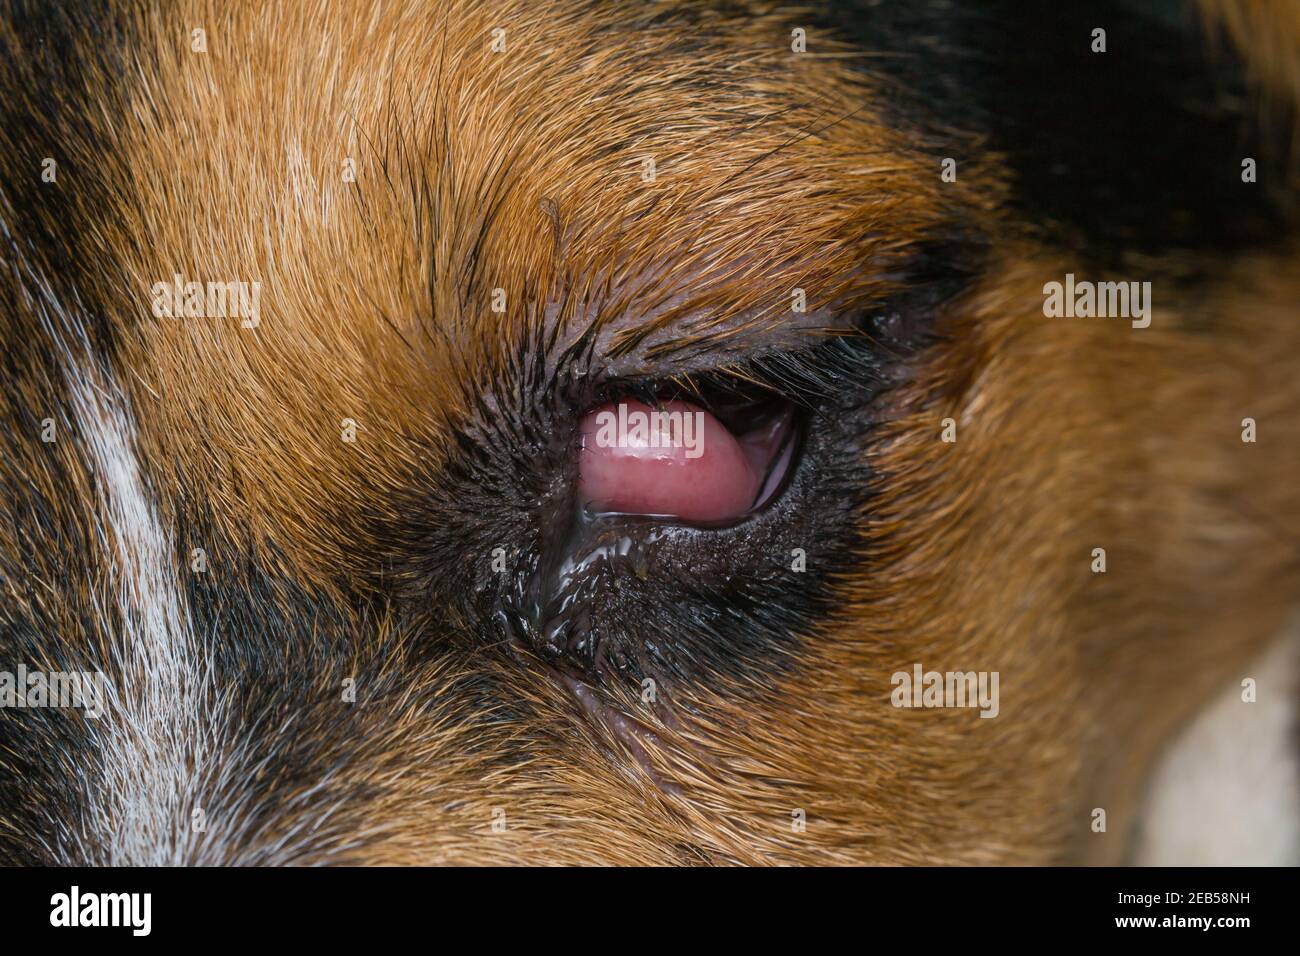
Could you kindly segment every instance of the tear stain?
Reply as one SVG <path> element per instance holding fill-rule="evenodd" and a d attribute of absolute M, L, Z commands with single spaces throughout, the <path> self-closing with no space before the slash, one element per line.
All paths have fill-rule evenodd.
<path fill-rule="evenodd" d="M 518 655 L 542 657 L 547 669 L 572 694 L 585 718 L 603 729 L 628 752 L 652 783 L 664 794 L 683 797 L 683 788 L 655 771 L 647 748 L 664 746 L 658 734 L 605 700 L 592 680 L 610 678 L 636 664 L 644 674 L 651 669 L 641 646 L 620 647 L 603 633 L 593 606 L 605 588 L 617 587 L 620 577 L 633 576 L 644 581 L 653 571 L 653 547 L 665 533 L 651 523 L 627 523 L 604 520 L 610 516 L 589 513 L 572 493 L 559 493 L 544 501 L 539 517 L 545 533 L 537 561 L 514 576 L 514 583 L 499 596 L 493 615 Z M 609 750 L 612 761 L 621 762 L 621 756 Z"/>
<path fill-rule="evenodd" d="M 572 675 L 560 673 L 561 681 L 573 695 L 588 718 L 606 728 L 614 738 L 626 747 L 642 770 L 661 792 L 676 797 L 685 797 L 685 792 L 680 785 L 663 777 L 654 770 L 646 746 L 661 747 L 662 743 L 658 735 L 630 716 L 602 701 L 594 688 Z"/>
<path fill-rule="evenodd" d="M 604 589 L 617 588 L 623 578 L 648 579 L 654 569 L 654 546 L 666 533 L 652 522 L 608 521 L 609 516 L 591 513 L 570 493 L 556 495 L 541 506 L 540 523 L 544 533 L 536 563 L 518 573 L 510 590 L 500 600 L 496 617 L 509 623 L 508 634 L 549 658 L 604 677 L 636 667 L 647 673 L 651 668 L 642 647 L 617 645 L 603 630 L 593 608 Z"/>

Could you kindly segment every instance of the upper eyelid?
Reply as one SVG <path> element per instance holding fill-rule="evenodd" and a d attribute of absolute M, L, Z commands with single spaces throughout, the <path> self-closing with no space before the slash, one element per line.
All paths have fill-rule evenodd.
<path fill-rule="evenodd" d="M 831 335 L 788 349 L 768 348 L 756 354 L 727 362 L 715 362 L 698 368 L 684 369 L 679 366 L 668 366 L 659 374 L 614 377 L 599 383 L 592 396 L 592 405 L 623 396 L 635 397 L 647 402 L 666 386 L 677 386 L 687 396 L 693 387 L 700 391 L 729 390 L 733 385 L 739 394 L 749 389 L 768 391 L 801 405 L 810 406 L 851 389 L 884 385 L 885 377 L 873 373 L 896 358 L 868 335 L 860 333 Z"/>
<path fill-rule="evenodd" d="M 736 364 L 766 351 L 795 349 L 824 332 L 850 332 L 860 324 L 861 308 L 824 306 L 805 313 L 771 309 L 729 316 L 725 321 L 718 321 L 705 311 L 683 316 L 664 326 L 658 326 L 653 313 L 599 320 L 589 317 L 562 318 L 551 311 L 546 318 L 553 340 L 548 350 L 558 359 L 580 348 L 584 360 L 569 359 L 566 364 L 584 377 L 656 378 L 675 372 L 696 372 L 726 364 Z"/>
<path fill-rule="evenodd" d="M 602 383 L 613 380 L 635 381 L 664 379 L 676 375 L 696 375 L 738 369 L 767 358 L 794 354 L 815 346 L 829 337 L 855 336 L 861 333 L 862 313 L 856 310 L 840 312 L 825 309 L 797 317 L 795 321 L 739 330 L 724 338 L 692 337 L 689 327 L 677 330 L 678 335 L 644 346 L 631 355 L 594 355 L 584 362 L 569 362 L 570 373 Z M 591 352 L 605 352 L 609 350 L 596 347 Z"/>

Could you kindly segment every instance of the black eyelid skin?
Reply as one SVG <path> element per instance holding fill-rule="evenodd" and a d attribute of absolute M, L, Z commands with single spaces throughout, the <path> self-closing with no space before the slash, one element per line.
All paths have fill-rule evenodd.
<path fill-rule="evenodd" d="M 772 351 L 707 372 L 656 379 L 612 380 L 586 393 L 585 403 L 567 406 L 573 422 L 588 407 L 630 396 L 649 403 L 674 396 L 703 404 L 770 402 L 778 412 L 783 404 L 797 420 L 782 451 L 794 458 L 778 487 L 763 487 L 748 518 L 720 526 L 695 525 L 672 518 L 589 513 L 573 493 L 574 474 L 532 511 L 536 546 L 520 556 L 509 576 L 488 582 L 469 613 L 493 625 L 500 639 L 598 687 L 652 677 L 658 681 L 723 679 L 729 675 L 774 678 L 812 621 L 834 614 L 833 576 L 853 566 L 858 532 L 850 517 L 864 504 L 871 483 L 863 452 L 870 440 L 872 411 L 899 353 L 882 348 L 883 337 L 858 332 L 825 336 L 794 351 Z M 795 573 L 788 556 L 798 547 L 815 549 L 818 559 L 813 569 Z"/>

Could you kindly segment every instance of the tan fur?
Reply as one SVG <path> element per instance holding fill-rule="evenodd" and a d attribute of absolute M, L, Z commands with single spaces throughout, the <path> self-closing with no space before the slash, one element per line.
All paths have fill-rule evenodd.
<path fill-rule="evenodd" d="M 1235 48 L 1244 56 L 1259 85 L 1269 98 L 1291 105 L 1300 102 L 1300 7 L 1288 0 L 1252 0 L 1248 2 L 1233 0 L 1196 0 L 1208 25 L 1220 29 Z"/>
<path fill-rule="evenodd" d="M 364 557 L 355 516 L 384 506 L 386 486 L 408 470 L 435 467 L 441 423 L 463 409 L 461 394 L 544 305 L 566 297 L 573 329 L 597 316 L 612 326 L 613 348 L 631 347 L 631 333 L 704 311 L 718 328 L 743 315 L 748 326 L 776 325 L 796 284 L 812 290 L 809 309 L 844 302 L 857 262 L 877 255 L 882 272 L 936 215 L 937 183 L 865 108 L 847 71 L 819 60 L 773 70 L 783 21 L 761 17 L 687 60 L 668 52 L 677 34 L 644 32 L 589 56 L 562 43 L 565 15 L 535 7 L 413 4 L 252 5 L 226 18 L 198 7 L 177 20 L 210 24 L 207 56 L 190 54 L 184 34 L 158 26 L 145 33 L 161 66 L 130 111 L 144 118 L 122 145 L 122 162 L 143 194 L 126 200 L 114 248 L 139 246 L 148 258 L 129 261 L 133 298 L 172 273 L 262 281 L 265 324 L 252 336 L 232 324 L 197 326 L 141 321 L 137 371 L 160 462 L 173 462 L 210 488 L 222 522 L 275 539 L 307 569 L 335 569 Z M 754 55 L 725 79 L 748 99 L 723 120 L 729 148 L 716 152 L 718 89 L 692 91 L 689 80 L 738 42 Z M 354 418 L 362 436 L 355 448 L 339 447 L 339 422 Z M 657 157 L 660 179 L 649 189 L 640 179 L 642 156 Z M 629 95 L 622 78 L 634 72 L 655 77 L 644 90 Z M 490 30 L 506 27 L 509 53 L 489 52 Z M 571 104 L 589 100 L 603 112 L 598 127 Z M 489 311 L 493 288 L 506 290 L 505 316 Z M 855 298 L 884 294 L 883 283 L 857 283 Z M 356 185 L 341 180 L 347 157 L 359 167 Z M 624 15 L 613 5 L 597 16 L 616 27 Z M 664 244 L 683 251 L 665 266 L 658 254 Z M 755 229 L 757 209 L 783 213 Z M 662 132 L 644 121 L 656 109 L 664 113 Z M 442 136 L 454 122 L 457 136 L 448 149 Z M 429 323 L 446 328 L 445 339 L 429 335 Z M 865 158 L 858 146 L 866 137 L 875 147 Z M 284 45 L 281 36 L 317 38 Z M 798 92 L 816 84 L 815 100 Z"/>
<path fill-rule="evenodd" d="M 138 14 L 138 74 L 119 115 L 90 118 L 115 148 L 98 159 L 122 190 L 85 255 L 113 258 L 129 281 L 112 303 L 126 345 L 118 360 L 164 515 L 188 496 L 208 503 L 221 534 L 325 594 L 384 592 L 400 556 L 375 523 L 410 475 L 443 467 L 447 427 L 531 327 L 558 328 L 562 338 L 598 321 L 604 349 L 633 371 L 653 357 L 767 335 L 782 322 L 791 287 L 808 288 L 811 311 L 880 302 L 897 289 L 889 277 L 957 211 L 978 217 L 995 241 L 987 272 L 939 317 L 946 339 L 920 356 L 910 380 L 889 398 L 889 426 L 870 454 L 880 476 L 861 570 L 837 585 L 841 616 L 807 637 L 797 666 L 765 688 L 681 687 L 668 724 L 622 688 L 610 698 L 657 734 L 647 748 L 661 788 L 540 664 L 508 668 L 491 655 L 393 661 L 428 706 L 387 700 L 369 725 L 365 765 L 350 782 L 377 786 L 341 811 L 341 832 L 374 835 L 341 858 L 380 863 L 1032 863 L 1121 861 L 1147 768 L 1164 741 L 1275 632 L 1299 583 L 1300 494 L 1294 477 L 1300 406 L 1297 255 L 1282 251 L 1227 263 L 1135 261 L 1130 274 L 1154 281 L 1155 323 L 1141 332 L 1120 321 L 1044 319 L 1042 285 L 1074 268 L 1002 213 L 998 157 L 964 166 L 959 184 L 942 185 L 934 157 L 906 141 L 873 105 L 883 93 L 833 56 L 789 57 L 789 11 L 731 19 L 704 12 L 699 49 L 683 55 L 668 32 L 623 28 L 633 4 L 234 3 L 189 2 Z M 890 708 L 890 674 L 917 661 L 932 669 L 1001 671 L 1002 715 Z M 154 320 L 147 290 L 172 276 L 262 282 L 262 323 Z M 532 715 L 465 727 L 450 709 L 455 681 L 487 669 Z M 1296 96 L 1296 36 L 1281 31 L 1256 62 L 1273 90 Z M 1261 31 L 1227 5 L 1212 5 L 1231 37 L 1253 51 Z M 1179 275 L 1198 266 L 1214 271 L 1209 288 L 1186 294 Z M 530 764 L 501 771 L 490 755 L 505 748 L 530 753 Z M 187 30 L 206 29 L 208 53 L 190 52 Z M 1259 443 L 1241 443 L 1242 418 L 1258 420 Z M 489 52 L 492 28 L 506 28 L 507 54 Z M 945 417 L 957 420 L 957 444 L 937 440 Z M 1108 833 L 1090 831 L 1093 808 L 1108 809 Z M 1107 574 L 1088 568 L 1095 547 L 1107 549 Z M 600 46 L 586 44 L 594 19 L 609 28 Z M 356 444 L 340 441 L 342 419 L 358 423 Z M 489 310 L 494 288 L 506 290 L 505 315 Z M 640 179 L 645 156 L 656 158 L 657 181 Z M 496 808 L 510 821 L 505 834 L 489 830 Z M 345 158 L 356 160 L 357 183 L 340 178 Z M 806 833 L 791 830 L 795 810 L 807 813 Z"/>

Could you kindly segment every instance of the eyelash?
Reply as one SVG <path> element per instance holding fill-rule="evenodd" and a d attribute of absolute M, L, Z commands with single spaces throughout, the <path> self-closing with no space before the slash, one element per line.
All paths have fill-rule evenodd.
<path fill-rule="evenodd" d="M 652 404 L 674 398 L 708 405 L 718 401 L 760 401 L 778 397 L 806 410 L 815 410 L 828 402 L 843 401 L 875 393 L 887 384 L 886 368 L 900 356 L 889 344 L 859 331 L 827 338 L 812 345 L 792 350 L 770 352 L 750 359 L 699 372 L 679 374 L 660 379 L 642 378 L 610 381 L 598 389 L 594 404 L 629 397 Z"/>

